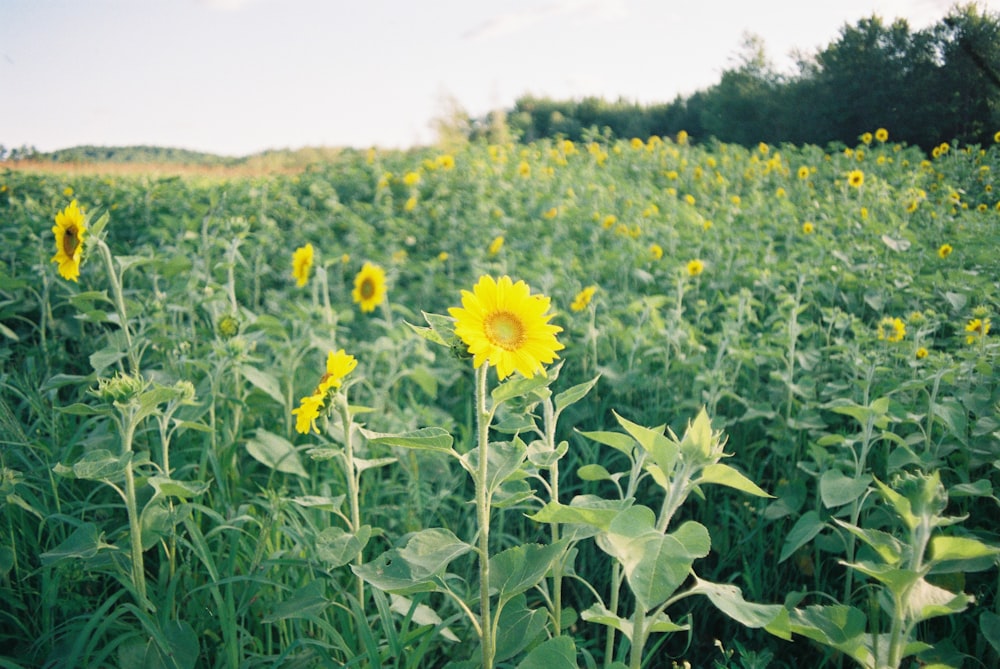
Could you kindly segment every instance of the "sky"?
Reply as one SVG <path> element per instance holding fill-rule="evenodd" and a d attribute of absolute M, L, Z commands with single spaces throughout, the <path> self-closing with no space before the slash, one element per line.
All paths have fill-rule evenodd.
<path fill-rule="evenodd" d="M 457 107 L 477 118 L 512 105 L 525 94 L 566 100 L 593 97 L 646 104 L 668 102 L 711 86 L 737 64 L 746 34 L 759 36 L 777 70 L 794 71 L 792 53 L 814 54 L 836 40 L 843 28 L 875 14 L 888 23 L 903 17 L 914 31 L 938 23 L 956 3 L 952 0 L 305 0 L 0 0 L 0 144 L 8 149 L 30 145 L 43 152 L 84 145 L 112 146 L 155 145 L 241 157 L 265 150 L 310 147 L 405 148 L 434 142 L 433 122 Z M 981 10 L 1000 12 L 1000 0 L 978 0 Z"/>

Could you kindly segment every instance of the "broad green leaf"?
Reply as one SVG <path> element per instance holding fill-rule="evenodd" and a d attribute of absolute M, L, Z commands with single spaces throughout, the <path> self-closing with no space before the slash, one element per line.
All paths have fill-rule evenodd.
<path fill-rule="evenodd" d="M 462 541 L 450 530 L 442 528 L 429 528 L 418 532 L 412 535 L 404 548 L 399 551 L 400 558 L 409 563 L 413 569 L 413 573 L 417 575 L 422 573 L 431 574 L 442 573 L 450 562 L 456 558 L 472 550 L 472 546 Z"/>
<path fill-rule="evenodd" d="M 148 483 L 153 487 L 157 495 L 177 497 L 183 499 L 188 499 L 199 496 L 208 490 L 210 485 L 204 482 L 190 482 L 173 480 L 168 477 L 158 476 L 153 476 L 148 479 Z"/>
<path fill-rule="evenodd" d="M 419 592 L 430 592 L 438 590 L 438 586 L 433 574 L 429 573 L 424 569 L 420 568 L 415 572 L 411 565 L 400 555 L 400 549 L 390 549 L 372 560 L 360 565 L 351 565 L 351 569 L 356 575 L 375 587 L 386 592 L 398 594 L 411 594 Z"/>
<path fill-rule="evenodd" d="M 618 500 L 607 500 L 590 496 L 575 498 L 570 505 L 565 505 L 555 502 L 550 502 L 529 518 L 540 523 L 578 524 L 587 525 L 601 531 L 608 531 L 611 523 L 621 512 L 628 505 L 628 501 Z"/>
<path fill-rule="evenodd" d="M 262 428 L 258 428 L 255 437 L 249 440 L 246 445 L 248 453 L 256 460 L 272 469 L 285 473 L 292 474 L 305 478 L 310 478 L 302 463 L 300 457 L 293 444 L 283 437 L 268 431 Z"/>
<path fill-rule="evenodd" d="M 119 349 L 117 345 L 112 345 L 104 348 L 93 353 L 89 356 L 89 361 L 94 372 L 99 374 L 112 365 L 123 359 L 128 353 Z"/>
<path fill-rule="evenodd" d="M 786 537 L 779 559 L 779 563 L 783 562 L 822 531 L 826 525 L 821 519 L 817 511 L 811 510 L 801 516 L 793 526 Z"/>
<path fill-rule="evenodd" d="M 891 565 L 879 564 L 864 560 L 851 563 L 840 561 L 844 565 L 862 573 L 884 584 L 896 595 L 900 595 L 920 579 L 920 574 L 912 570 L 898 568 Z"/>
<path fill-rule="evenodd" d="M 589 464 L 581 466 L 577 470 L 577 476 L 584 481 L 596 481 L 611 480 L 614 478 L 606 468 L 598 464 Z"/>
<path fill-rule="evenodd" d="M 866 632 L 867 620 L 864 614 L 856 608 L 843 605 L 826 606 L 814 605 L 801 609 L 795 608 L 789 612 L 790 631 L 846 653 L 866 667 L 872 667 L 874 659 L 869 647 L 870 639 Z"/>
<path fill-rule="evenodd" d="M 638 443 L 633 438 L 626 434 L 618 432 L 604 431 L 580 431 L 580 435 L 597 442 L 609 446 L 625 454 L 630 456 Z"/>
<path fill-rule="evenodd" d="M 334 569 L 349 563 L 357 557 L 367 544 L 371 536 L 372 528 L 367 525 L 362 525 L 356 533 L 350 533 L 339 527 L 330 527 L 323 530 L 316 538 L 316 545 L 317 557 L 330 569 Z"/>
<path fill-rule="evenodd" d="M 129 453 L 117 456 L 105 449 L 96 449 L 85 454 L 75 463 L 70 467 L 58 465 L 55 470 L 58 474 L 79 479 L 103 481 L 118 481 L 123 477 L 126 466 L 133 454 Z"/>
<path fill-rule="evenodd" d="M 548 639 L 531 650 L 517 666 L 518 669 L 577 669 L 579 665 L 576 660 L 576 649 L 573 639 L 569 636 L 563 635 Z"/>
<path fill-rule="evenodd" d="M 413 449 L 438 451 L 458 456 L 452 449 L 453 439 L 452 435 L 442 428 L 436 427 L 428 427 L 405 433 L 380 433 L 367 430 L 362 428 L 361 432 L 370 443 L 404 447 Z"/>
<path fill-rule="evenodd" d="M 527 447 L 520 439 L 516 438 L 510 442 L 490 442 L 488 449 L 487 476 L 487 490 L 492 494 L 507 480 L 520 474 L 521 466 L 526 459 Z M 460 457 L 461 464 L 468 472 L 474 476 L 478 475 L 479 459 L 479 450 L 478 446 Z"/>
<path fill-rule="evenodd" d="M 575 385 L 568 389 L 558 394 L 554 397 L 555 412 L 559 413 L 569 406 L 584 398 L 593 388 L 601 377 L 598 375 L 589 381 Z"/>
<path fill-rule="evenodd" d="M 522 397 L 528 395 L 546 387 L 552 381 L 551 377 L 538 374 L 530 378 L 526 378 L 516 375 L 511 377 L 494 388 L 491 393 L 491 398 L 495 404 L 500 404 L 515 398 Z"/>
<path fill-rule="evenodd" d="M 245 378 L 256 388 L 261 391 L 281 406 L 285 406 L 287 400 L 282 392 L 280 384 L 276 377 L 270 374 L 250 365 L 245 364 L 240 366 L 240 371 Z"/>
<path fill-rule="evenodd" d="M 615 413 L 615 417 L 622 426 L 652 458 L 661 471 L 665 479 L 669 480 L 679 453 L 678 444 L 663 434 L 662 429 L 653 429 L 636 424 Z"/>
<path fill-rule="evenodd" d="M 990 644 L 996 653 L 1000 654 L 1000 616 L 990 611 L 983 610 L 980 615 L 979 620 L 979 624 L 982 635 Z"/>
<path fill-rule="evenodd" d="M 341 508 L 347 495 L 340 495 L 333 497 L 307 495 L 305 496 L 298 496 L 290 499 L 291 501 L 303 507 L 310 508 L 317 508 L 324 511 L 335 512 Z"/>
<path fill-rule="evenodd" d="M 728 465 L 718 463 L 708 465 L 702 469 L 700 476 L 696 481 L 697 484 L 710 483 L 722 485 L 742 491 L 760 497 L 773 497 L 740 472 Z"/>
<path fill-rule="evenodd" d="M 496 593 L 500 601 L 504 602 L 533 587 L 542 580 L 554 563 L 563 557 L 566 547 L 565 541 L 545 545 L 539 544 L 519 545 L 505 550 L 489 558 L 490 579 L 490 591 Z"/>
<path fill-rule="evenodd" d="M 937 535 L 930 540 L 930 549 L 931 557 L 934 561 L 957 560 L 967 560 L 1000 555 L 1000 547 L 991 546 L 971 537 L 961 537 Z"/>
<path fill-rule="evenodd" d="M 825 508 L 835 508 L 855 501 L 864 494 L 872 480 L 870 475 L 865 474 L 857 478 L 848 477 L 839 470 L 831 469 L 824 472 L 820 479 L 819 485 L 820 495 Z"/>
<path fill-rule="evenodd" d="M 904 605 L 906 607 L 909 619 L 916 623 L 935 617 L 955 614 L 965 610 L 975 599 L 964 593 L 954 593 L 929 583 L 921 577 L 908 592 Z"/>
<path fill-rule="evenodd" d="M 889 533 L 880 530 L 861 528 L 842 521 L 838 519 L 833 519 L 837 524 L 866 543 L 870 547 L 875 550 L 888 566 L 896 566 L 901 563 L 905 547 L 901 541 Z"/>
<path fill-rule="evenodd" d="M 912 530 L 919 524 L 920 520 L 913 512 L 910 500 L 887 486 L 876 478 L 874 480 L 882 496 L 894 509 L 909 529 Z"/>
<path fill-rule="evenodd" d="M 706 595 L 719 610 L 743 625 L 752 629 L 763 628 L 774 635 L 787 640 L 791 639 L 791 630 L 789 626 L 787 609 L 783 605 L 754 603 L 745 601 L 740 587 L 730 584 L 721 584 L 704 581 L 695 576 L 695 585 L 691 591 Z"/>
<path fill-rule="evenodd" d="M 525 594 L 516 596 L 499 609 L 497 623 L 496 662 L 502 662 L 520 653 L 544 633 L 548 617 L 547 609 L 542 608 L 528 609 Z"/>
<path fill-rule="evenodd" d="M 437 627 L 441 636 L 449 641 L 456 642 L 461 641 L 449 627 L 439 627 L 444 621 L 433 608 L 424 604 L 415 603 L 410 599 L 400 595 L 390 594 L 391 610 L 403 617 L 407 617 L 419 626 L 426 626 Z"/>
<path fill-rule="evenodd" d="M 86 404 L 80 403 L 75 403 L 64 407 L 58 407 L 56 411 L 69 415 L 90 416 L 104 414 L 108 413 L 109 409 L 96 408 Z"/>
<path fill-rule="evenodd" d="M 305 585 L 297 589 L 290 597 L 275 604 L 270 613 L 264 616 L 263 622 L 268 624 L 290 619 L 306 619 L 318 616 L 331 604 L 331 600 L 324 595 L 324 582 L 321 578 L 310 581 Z"/>
<path fill-rule="evenodd" d="M 356 468 L 359 472 L 389 465 L 398 461 L 398 459 L 394 457 L 390 457 L 371 459 L 364 459 L 355 457 L 353 461 Z"/>
<path fill-rule="evenodd" d="M 198 635 L 187 621 L 166 621 L 159 629 L 153 628 L 151 636 L 145 641 L 138 639 L 124 643 L 118 650 L 119 666 L 138 667 L 145 669 L 193 669 L 196 665 L 199 653 Z"/>
<path fill-rule="evenodd" d="M 43 565 L 49 565 L 63 560 L 76 558 L 87 559 L 94 557 L 101 549 L 114 547 L 103 541 L 103 535 L 94 523 L 84 523 L 75 529 L 73 533 L 52 550 L 41 553 L 39 557 Z"/>

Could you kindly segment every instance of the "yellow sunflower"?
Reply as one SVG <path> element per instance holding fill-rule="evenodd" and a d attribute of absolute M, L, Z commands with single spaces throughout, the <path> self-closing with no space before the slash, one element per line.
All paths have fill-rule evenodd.
<path fill-rule="evenodd" d="M 884 128 L 878 128 L 875 133 L 875 139 L 881 143 L 887 142 L 889 135 L 888 130 Z"/>
<path fill-rule="evenodd" d="M 575 297 L 571 305 L 571 309 L 576 312 L 584 310 L 590 303 L 598 287 L 595 285 L 591 285 L 581 290 Z"/>
<path fill-rule="evenodd" d="M 386 282 L 384 270 L 379 266 L 366 262 L 355 278 L 352 294 L 353 300 L 360 305 L 362 312 L 372 312 L 384 300 L 386 292 Z"/>
<path fill-rule="evenodd" d="M 305 434 L 312 430 L 316 430 L 315 422 L 324 407 L 330 391 L 340 388 L 344 378 L 357 366 L 357 361 L 353 355 L 346 354 L 343 349 L 336 352 L 330 351 L 326 363 L 326 370 L 318 385 L 311 395 L 302 398 L 299 407 L 291 411 L 296 418 L 296 431 Z"/>
<path fill-rule="evenodd" d="M 849 185 L 856 188 L 860 188 L 864 182 L 864 173 L 860 170 L 851 170 L 848 175 L 848 181 Z"/>
<path fill-rule="evenodd" d="M 940 246 L 937 253 L 940 258 L 943 259 L 947 258 L 953 251 L 953 247 L 949 244 L 945 243 Z"/>
<path fill-rule="evenodd" d="M 531 295 L 529 286 L 522 281 L 513 282 L 509 276 L 501 276 L 498 281 L 484 274 L 471 291 L 462 290 L 462 307 L 449 307 L 449 314 L 456 319 L 455 333 L 467 346 L 477 369 L 485 362 L 496 368 L 499 379 L 504 379 L 516 370 L 529 379 L 537 373 L 545 375 L 544 366 L 559 357 L 555 352 L 565 347 L 556 339 L 556 333 L 563 331 L 561 327 L 548 323 L 553 314 L 548 313 L 550 298 L 540 295 Z"/>
<path fill-rule="evenodd" d="M 700 275 L 704 270 L 704 264 L 700 259 L 695 259 L 688 262 L 687 267 L 687 272 L 690 276 L 694 277 Z"/>
<path fill-rule="evenodd" d="M 296 281 L 299 287 L 305 286 L 308 281 L 314 260 L 314 250 L 311 244 L 308 244 L 295 250 L 293 254 L 292 265 L 292 274 Z"/>
<path fill-rule="evenodd" d="M 985 337 L 989 333 L 991 324 L 989 318 L 974 318 L 969 321 L 965 327 L 965 332 L 968 333 L 966 337 L 967 344 L 973 344 L 978 340 Z"/>
<path fill-rule="evenodd" d="M 898 342 L 904 340 L 906 333 L 905 323 L 900 318 L 886 317 L 879 322 L 877 329 L 877 335 L 878 339 L 890 342 Z"/>
<path fill-rule="evenodd" d="M 87 228 L 86 221 L 78 206 L 77 201 L 73 200 L 63 211 L 57 213 L 52 231 L 54 233 L 57 252 L 50 261 L 58 264 L 58 271 L 63 278 L 74 281 L 78 280 L 80 263 L 82 259 L 83 241 Z"/>

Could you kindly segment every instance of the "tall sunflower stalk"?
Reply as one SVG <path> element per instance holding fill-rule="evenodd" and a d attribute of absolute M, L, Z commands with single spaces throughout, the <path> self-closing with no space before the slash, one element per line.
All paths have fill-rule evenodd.
<path fill-rule="evenodd" d="M 563 329 L 548 322 L 554 314 L 548 313 L 550 302 L 548 297 L 531 294 L 528 285 L 522 281 L 513 282 L 509 276 L 503 276 L 496 280 L 484 274 L 471 291 L 462 291 L 462 306 L 450 308 L 449 313 L 455 320 L 455 334 L 466 345 L 476 371 L 475 404 L 478 466 L 474 476 L 478 542 L 477 554 L 480 580 L 480 601 L 479 624 L 483 668 L 492 669 L 495 661 L 497 626 L 492 614 L 490 595 L 489 543 L 491 519 L 492 495 L 488 478 L 489 450 L 489 431 L 497 405 L 488 401 L 488 372 L 491 366 L 496 369 L 498 380 L 502 381 L 516 371 L 526 378 L 545 373 L 544 365 L 549 364 L 559 356 L 555 352 L 563 348 L 555 336 Z"/>

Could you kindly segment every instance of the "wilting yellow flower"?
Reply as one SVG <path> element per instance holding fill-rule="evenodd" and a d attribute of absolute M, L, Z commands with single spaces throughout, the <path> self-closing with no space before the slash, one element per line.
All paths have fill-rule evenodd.
<path fill-rule="evenodd" d="M 925 347 L 919 347 L 915 352 L 915 357 L 918 359 L 923 359 L 927 357 L 929 353 Z"/>
<path fill-rule="evenodd" d="M 340 388 L 343 380 L 357 366 L 357 361 L 353 355 L 346 354 L 342 349 L 336 352 L 330 351 L 327 359 L 325 372 L 316 388 L 311 395 L 302 398 L 297 409 L 292 410 L 292 414 L 296 416 L 296 431 L 303 434 L 307 433 L 311 430 L 316 430 L 315 421 L 319 416 L 331 391 Z"/>
<path fill-rule="evenodd" d="M 953 247 L 949 244 L 945 243 L 940 246 L 937 252 L 938 256 L 942 259 L 946 258 L 953 252 Z"/>
<path fill-rule="evenodd" d="M 386 282 L 384 270 L 379 266 L 366 262 L 359 273 L 355 277 L 352 295 L 353 300 L 360 305 L 362 312 L 372 312 L 384 300 L 386 292 Z"/>
<path fill-rule="evenodd" d="M 491 242 L 488 248 L 488 252 L 490 256 L 494 256 L 499 253 L 503 246 L 505 241 L 503 235 L 497 235 Z"/>
<path fill-rule="evenodd" d="M 63 211 L 57 213 L 52 231 L 55 237 L 55 242 L 57 253 L 52 257 L 51 262 L 58 263 L 58 270 L 61 276 L 67 280 L 78 281 L 79 267 L 82 259 L 83 241 L 87 228 L 86 221 L 78 206 L 77 201 L 73 200 Z"/>
<path fill-rule="evenodd" d="M 853 170 L 848 173 L 848 181 L 849 185 L 856 188 L 860 188 L 864 182 L 864 173 L 860 170 Z"/>
<path fill-rule="evenodd" d="M 545 375 L 544 366 L 559 357 L 555 352 L 565 347 L 556 338 L 556 334 L 562 331 L 561 327 L 547 323 L 554 314 L 548 313 L 550 298 L 540 295 L 531 295 L 528 285 L 522 281 L 514 283 L 509 276 L 501 276 L 498 281 L 484 274 L 471 291 L 462 290 L 462 307 L 449 307 L 449 314 L 456 319 L 455 333 L 467 346 L 476 369 L 486 362 L 497 369 L 498 378 L 503 379 L 515 371 L 529 378 L 538 373 Z"/>
<path fill-rule="evenodd" d="M 974 344 L 978 339 L 983 338 L 989 333 L 990 327 L 990 320 L 987 318 L 974 318 L 967 323 L 965 330 L 968 334 L 966 338 L 967 344 Z"/>
<path fill-rule="evenodd" d="M 687 271 L 688 275 L 694 277 L 699 275 L 703 272 L 704 268 L 704 264 L 700 259 L 695 259 L 687 262 Z"/>
<path fill-rule="evenodd" d="M 658 260 L 662 258 L 664 253 L 663 249 L 660 245 L 656 243 L 652 243 L 649 247 L 649 251 L 651 256 L 654 260 Z"/>
<path fill-rule="evenodd" d="M 879 323 L 877 327 L 877 336 L 879 340 L 884 340 L 890 342 L 898 342 L 904 339 L 906 331 L 904 322 L 900 318 L 885 317 Z"/>
<path fill-rule="evenodd" d="M 292 267 L 292 275 L 299 287 L 305 286 L 308 281 L 314 260 L 314 250 L 312 244 L 308 243 L 306 245 L 298 248 L 293 252 Z"/>
<path fill-rule="evenodd" d="M 880 142 L 883 143 L 887 141 L 889 136 L 887 129 L 883 128 L 878 128 L 875 133 L 875 139 Z"/>
<path fill-rule="evenodd" d="M 582 311 L 584 309 L 589 305 L 598 287 L 595 285 L 591 285 L 581 290 L 575 297 L 571 305 L 571 309 L 576 312 Z"/>
<path fill-rule="evenodd" d="M 802 225 L 802 232 L 805 234 L 811 234 L 815 231 L 814 224 L 809 221 L 805 221 Z"/>

